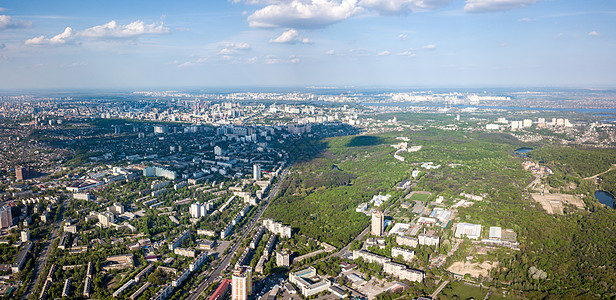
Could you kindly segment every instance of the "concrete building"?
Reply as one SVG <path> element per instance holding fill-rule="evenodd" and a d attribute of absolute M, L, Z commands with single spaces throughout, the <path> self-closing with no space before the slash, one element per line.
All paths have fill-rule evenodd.
<path fill-rule="evenodd" d="M 294 284 L 299 288 L 300 292 L 304 297 L 308 297 L 312 296 L 329 289 L 331 282 L 318 276 L 315 268 L 311 266 L 305 269 L 295 272 L 289 274 L 289 281 Z"/>
<path fill-rule="evenodd" d="M 98 217 L 100 225 L 104 227 L 108 227 L 112 225 L 114 221 L 114 217 L 113 213 L 109 212 L 110 211 L 106 211 L 99 214 L 98 213 Z"/>
<path fill-rule="evenodd" d="M 7 205 L 6 205 L 0 208 L 0 228 L 2 228 L 2 229 L 11 227 L 13 225 L 11 207 Z"/>
<path fill-rule="evenodd" d="M 30 240 L 30 232 L 28 228 L 27 228 L 21 231 L 21 240 L 22 242 L 26 242 Z"/>
<path fill-rule="evenodd" d="M 249 266 L 240 266 L 235 268 L 233 272 L 231 285 L 232 287 L 232 295 L 231 300 L 246 300 L 251 295 L 252 289 L 252 268 Z"/>
<path fill-rule="evenodd" d="M 177 173 L 173 171 L 160 167 L 156 166 L 152 167 L 147 167 L 143 169 L 143 176 L 148 177 L 163 177 L 171 180 L 175 180 L 177 177 Z"/>
<path fill-rule="evenodd" d="M 385 257 L 381 256 L 362 250 L 353 250 L 353 259 L 361 258 L 365 261 L 372 263 L 377 263 L 383 266 L 383 271 L 387 274 L 394 276 L 402 280 L 405 279 L 411 281 L 422 281 L 425 277 L 425 273 L 422 271 L 408 268 L 404 265 L 392 262 L 390 258 Z"/>
<path fill-rule="evenodd" d="M 395 257 L 401 256 L 403 260 L 411 262 L 415 255 L 415 253 L 414 251 L 401 248 L 397 247 L 393 247 L 391 251 L 391 253 L 392 257 L 397 258 Z"/>
<path fill-rule="evenodd" d="M 261 165 L 259 164 L 254 164 L 253 167 L 253 180 L 260 180 L 262 177 Z"/>
<path fill-rule="evenodd" d="M 205 204 L 201 204 L 200 202 L 196 202 L 196 203 L 191 204 L 189 211 L 192 218 L 198 219 L 202 217 L 207 216 L 207 205 Z"/>
<path fill-rule="evenodd" d="M 292 234 L 292 230 L 291 226 L 286 226 L 284 225 L 280 222 L 275 222 L 271 219 L 264 219 L 263 222 L 264 227 L 268 229 L 271 233 L 277 234 L 284 238 L 291 238 Z"/>
<path fill-rule="evenodd" d="M 11 271 L 14 273 L 20 272 L 27 260 L 27 259 L 29 251 L 32 249 L 32 241 L 28 241 L 23 244 L 23 245 L 15 261 L 11 266 Z"/>
<path fill-rule="evenodd" d="M 382 236 L 384 232 L 384 214 L 380 211 L 376 210 L 372 212 L 371 227 L 371 234 L 377 236 Z"/>
<path fill-rule="evenodd" d="M 418 243 L 418 239 L 413 237 L 403 236 L 398 235 L 396 238 L 396 242 L 398 245 L 402 245 L 410 247 L 417 247 Z"/>
<path fill-rule="evenodd" d="M 68 296 L 70 292 L 71 278 L 67 278 L 65 281 L 62 291 L 62 297 L 68 297 Z"/>
<path fill-rule="evenodd" d="M 440 237 L 433 234 L 433 232 L 430 232 L 426 233 L 422 233 L 418 235 L 418 241 L 420 245 L 434 246 L 438 246 L 438 245 L 440 241 Z"/>
<path fill-rule="evenodd" d="M 289 267 L 290 265 L 290 254 L 285 250 L 281 250 L 283 251 L 277 251 L 276 254 L 276 262 L 278 267 Z"/>

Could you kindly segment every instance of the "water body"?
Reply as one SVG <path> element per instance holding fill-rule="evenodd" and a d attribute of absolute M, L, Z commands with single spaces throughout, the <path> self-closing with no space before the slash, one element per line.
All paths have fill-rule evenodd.
<path fill-rule="evenodd" d="M 605 191 L 597 190 L 594 195 L 597 200 L 601 203 L 609 207 L 614 208 L 615 208 L 615 200 L 614 196 L 610 193 Z"/>
<path fill-rule="evenodd" d="M 524 147 L 514 150 L 514 153 L 517 155 L 524 157 L 528 157 L 528 153 L 533 150 L 534 150 L 533 148 Z"/>

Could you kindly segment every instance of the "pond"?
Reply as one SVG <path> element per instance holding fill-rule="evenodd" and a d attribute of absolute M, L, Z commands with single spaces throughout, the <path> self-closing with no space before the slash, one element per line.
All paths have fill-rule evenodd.
<path fill-rule="evenodd" d="M 532 149 L 534 148 L 523 147 L 515 150 L 514 149 L 514 153 L 517 155 L 525 157 L 528 157 L 527 153 L 535 149 Z"/>
<path fill-rule="evenodd" d="M 597 200 L 601 203 L 609 207 L 614 208 L 614 196 L 608 192 L 599 190 L 597 190 L 594 195 Z"/>

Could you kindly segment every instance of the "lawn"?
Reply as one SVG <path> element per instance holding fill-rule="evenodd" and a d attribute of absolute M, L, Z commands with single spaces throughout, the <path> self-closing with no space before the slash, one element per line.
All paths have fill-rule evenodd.
<path fill-rule="evenodd" d="M 409 199 L 415 201 L 419 201 L 423 202 L 427 200 L 431 195 L 432 194 L 428 194 L 422 193 L 414 192 Z"/>

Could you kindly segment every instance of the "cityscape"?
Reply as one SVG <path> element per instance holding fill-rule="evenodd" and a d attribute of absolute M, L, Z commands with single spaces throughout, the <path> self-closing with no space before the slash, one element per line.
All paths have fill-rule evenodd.
<path fill-rule="evenodd" d="M 0 5 L 0 297 L 8 299 L 253 300 L 334 299 L 610 299 L 616 297 L 616 97 L 613 49 L 616 5 L 608 1 L 460 0 L 245 0 L 177 3 L 136 1 L 100 3 L 36 2 L 27 4 L 12 0 Z"/>

